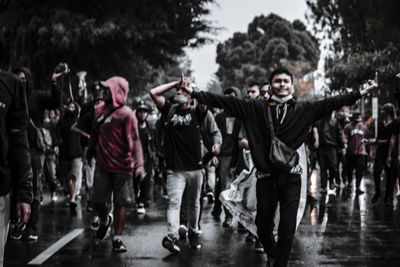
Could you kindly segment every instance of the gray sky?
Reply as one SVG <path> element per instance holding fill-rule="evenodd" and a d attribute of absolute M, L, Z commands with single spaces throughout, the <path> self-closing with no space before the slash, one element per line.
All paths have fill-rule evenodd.
<path fill-rule="evenodd" d="M 215 21 L 216 26 L 225 28 L 216 37 L 217 41 L 213 44 L 204 46 L 198 49 L 191 49 L 185 50 L 192 61 L 193 76 L 195 77 L 196 83 L 201 89 L 205 89 L 207 83 L 211 80 L 212 76 L 217 70 L 218 66 L 215 61 L 216 57 L 216 47 L 218 42 L 222 42 L 233 36 L 233 32 L 245 32 L 249 23 L 257 16 L 262 14 L 266 15 L 274 13 L 292 22 L 294 19 L 301 19 L 306 25 L 305 14 L 307 8 L 305 0 L 216 0 L 219 6 L 215 5 L 211 5 L 211 14 L 208 19 Z"/>

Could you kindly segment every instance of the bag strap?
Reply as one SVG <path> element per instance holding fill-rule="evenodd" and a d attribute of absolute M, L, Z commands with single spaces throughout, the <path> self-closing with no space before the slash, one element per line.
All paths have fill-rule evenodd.
<path fill-rule="evenodd" d="M 268 120 L 270 128 L 271 134 L 271 140 L 275 137 L 275 133 L 273 123 L 271 111 L 271 109 L 269 105 L 267 107 Z"/>
<path fill-rule="evenodd" d="M 97 130 L 99 129 L 101 125 L 105 122 L 106 119 L 110 117 L 113 113 L 124 106 L 126 105 L 121 105 L 111 110 L 102 120 L 97 123 Z"/>

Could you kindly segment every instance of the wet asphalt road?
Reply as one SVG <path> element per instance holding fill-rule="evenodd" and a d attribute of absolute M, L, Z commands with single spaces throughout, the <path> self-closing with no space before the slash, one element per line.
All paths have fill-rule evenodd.
<path fill-rule="evenodd" d="M 49 195 L 45 195 L 39 223 L 39 241 L 19 241 L 9 240 L 6 246 L 5 267 L 24 266 L 51 245 L 72 230 L 78 228 L 85 228 L 84 232 L 78 236 L 42 264 L 42 266 L 188 266 L 266 266 L 267 256 L 254 252 L 254 243 L 245 242 L 246 233 L 238 232 L 236 222 L 231 229 L 221 228 L 221 221 L 215 221 L 211 215 L 211 206 L 206 201 L 201 223 L 203 232 L 202 237 L 203 246 L 199 251 L 188 248 L 187 241 L 180 241 L 181 251 L 180 255 L 172 255 L 161 246 L 161 241 L 166 232 L 166 200 L 159 198 L 144 215 L 138 215 L 133 207 L 129 209 L 123 238 L 128 249 L 127 253 L 117 254 L 112 252 L 111 241 L 96 241 L 94 232 L 90 230 L 89 223 L 91 214 L 85 211 L 86 202 L 82 199 L 77 213 L 72 216 L 62 197 L 55 203 L 49 201 Z M 367 193 L 359 195 L 342 188 L 334 195 L 332 191 L 325 195 L 312 192 L 315 199 L 309 198 L 304 216 L 296 233 L 288 266 L 400 266 L 400 213 L 397 199 L 395 198 L 393 207 L 384 206 L 382 199 L 373 206 L 370 201 L 374 190 L 372 178 L 367 176 L 363 181 L 362 187 Z"/>

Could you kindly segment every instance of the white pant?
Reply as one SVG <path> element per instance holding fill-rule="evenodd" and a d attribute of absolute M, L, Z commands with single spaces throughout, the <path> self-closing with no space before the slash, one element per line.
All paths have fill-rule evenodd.
<path fill-rule="evenodd" d="M 6 195 L 0 196 L 0 267 L 3 267 L 4 256 L 4 252 L 5 244 L 7 240 L 9 222 L 10 214 L 10 209 L 11 205 L 10 200 L 10 192 Z"/>

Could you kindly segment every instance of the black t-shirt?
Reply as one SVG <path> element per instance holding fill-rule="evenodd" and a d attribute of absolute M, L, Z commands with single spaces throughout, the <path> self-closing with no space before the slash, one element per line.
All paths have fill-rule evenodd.
<path fill-rule="evenodd" d="M 166 163 L 167 169 L 178 171 L 189 171 L 202 169 L 201 143 L 200 126 L 201 115 L 197 109 L 191 108 L 184 110 L 177 108 L 170 120 L 168 117 L 169 110 L 173 106 L 167 101 L 161 111 L 168 121 L 165 129 Z"/>
<path fill-rule="evenodd" d="M 92 110 L 88 112 L 84 115 L 80 117 L 77 124 L 77 128 L 78 128 L 86 133 L 91 134 L 91 132 L 95 118 L 95 113 L 93 107 Z M 88 146 L 89 141 L 87 137 L 82 136 L 81 139 L 82 148 Z"/>
<path fill-rule="evenodd" d="M 150 141 L 151 135 L 149 131 L 149 127 L 147 125 L 144 128 L 138 127 L 139 131 L 139 135 L 140 139 L 142 145 L 143 157 L 144 162 L 146 162 L 150 159 L 149 150 Z"/>
<path fill-rule="evenodd" d="M 378 151 L 377 152 L 386 154 L 383 156 L 387 156 L 388 147 L 389 147 L 390 140 L 393 130 L 394 123 L 393 121 L 391 122 L 385 126 L 384 123 L 380 122 L 378 125 L 378 131 L 377 140 L 387 140 L 387 143 L 385 144 L 379 144 L 377 149 Z"/>

